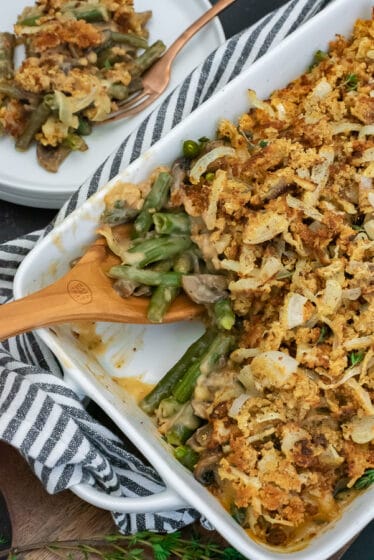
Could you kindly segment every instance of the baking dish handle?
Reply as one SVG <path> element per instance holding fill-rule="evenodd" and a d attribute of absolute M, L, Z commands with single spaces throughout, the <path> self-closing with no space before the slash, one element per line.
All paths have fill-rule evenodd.
<path fill-rule="evenodd" d="M 130 497 L 116 496 L 108 494 L 85 483 L 81 483 L 70 487 L 70 490 L 80 498 L 85 501 L 101 509 L 123 513 L 146 513 L 176 510 L 183 508 L 190 507 L 175 491 L 168 487 L 164 490 L 158 493 L 145 496 Z M 82 399 L 86 398 L 80 385 L 76 383 L 73 375 L 69 372 L 68 368 L 64 368 L 64 382 Z"/>
<path fill-rule="evenodd" d="M 183 508 L 189 507 L 181 497 L 171 489 L 167 488 L 163 491 L 159 493 L 147 496 L 129 497 L 114 496 L 106 493 L 104 491 L 98 490 L 87 484 L 80 483 L 69 488 L 71 491 L 83 500 L 95 506 L 105 510 L 123 513 L 144 513 L 177 510 Z"/>

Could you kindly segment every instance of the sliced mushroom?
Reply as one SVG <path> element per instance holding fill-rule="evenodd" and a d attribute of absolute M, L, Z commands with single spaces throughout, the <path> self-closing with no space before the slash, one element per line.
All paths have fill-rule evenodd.
<path fill-rule="evenodd" d="M 60 166 L 70 153 L 71 149 L 67 147 L 61 145 L 57 148 L 49 147 L 44 146 L 37 142 L 37 155 L 38 163 L 45 169 L 50 172 L 57 172 Z"/>
<path fill-rule="evenodd" d="M 213 483 L 215 479 L 215 472 L 219 462 L 223 455 L 221 451 L 213 451 L 203 455 L 199 460 L 195 466 L 194 471 L 194 475 L 196 479 L 200 482 L 205 485 L 209 485 Z"/>
<path fill-rule="evenodd" d="M 227 296 L 227 279 L 221 275 L 207 274 L 195 274 L 193 275 L 184 275 L 182 278 L 182 285 L 184 290 L 193 301 L 199 304 L 204 304 L 213 303 Z"/>
<path fill-rule="evenodd" d="M 126 298 L 131 296 L 139 285 L 139 284 L 130 280 L 123 279 L 119 279 L 114 282 L 113 287 L 114 289 L 121 297 Z"/>
<path fill-rule="evenodd" d="M 171 192 L 178 191 L 180 188 L 186 176 L 189 165 L 189 160 L 183 157 L 179 157 L 181 158 L 176 159 L 173 164 L 171 170 L 172 179 Z"/>
<path fill-rule="evenodd" d="M 212 428 L 210 424 L 205 424 L 196 430 L 192 436 L 188 439 L 187 444 L 196 452 L 200 453 L 206 449 L 212 433 Z"/>
<path fill-rule="evenodd" d="M 141 285 L 136 282 L 129 280 L 121 278 L 116 280 L 113 285 L 114 290 L 122 297 L 125 298 L 132 296 L 141 297 L 147 297 L 151 295 L 151 288 L 147 286 Z"/>

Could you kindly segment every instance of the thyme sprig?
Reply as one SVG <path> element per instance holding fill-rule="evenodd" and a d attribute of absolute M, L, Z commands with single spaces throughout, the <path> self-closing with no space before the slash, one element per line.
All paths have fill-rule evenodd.
<path fill-rule="evenodd" d="M 15 548 L 5 551 L 8 560 L 19 560 L 29 552 L 37 550 L 47 550 L 53 553 L 58 557 L 67 560 L 89 559 L 114 560 L 144 560 L 146 554 L 155 560 L 167 560 L 175 558 L 182 560 L 244 560 L 244 556 L 232 547 L 225 547 L 215 542 L 208 541 L 199 534 L 195 534 L 188 538 L 183 538 L 180 532 L 168 534 L 159 534 L 148 531 L 144 531 L 131 535 L 116 534 L 87 540 L 79 540 L 42 542 Z"/>
<path fill-rule="evenodd" d="M 365 352 L 363 351 L 362 351 L 354 352 L 354 351 L 349 354 L 349 361 L 351 366 L 355 366 L 359 364 L 363 360 L 365 356 Z"/>

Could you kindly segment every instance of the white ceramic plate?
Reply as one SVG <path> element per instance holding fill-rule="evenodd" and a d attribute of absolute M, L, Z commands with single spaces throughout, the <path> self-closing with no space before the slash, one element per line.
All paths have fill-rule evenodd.
<path fill-rule="evenodd" d="M 15 203 L 44 208 L 59 208 L 63 203 L 84 181 L 97 167 L 145 117 L 156 106 L 154 105 L 141 114 L 126 120 L 96 128 L 87 141 L 89 148 L 88 152 L 71 154 L 63 164 L 57 174 L 48 173 L 38 165 L 34 146 L 25 153 L 18 153 L 14 147 L 14 141 L 11 137 L 0 138 L 1 160 L 7 162 L 6 166 L 2 165 L 0 171 L 0 198 Z M 150 33 L 150 43 L 161 38 L 168 47 L 178 37 L 180 33 L 208 9 L 211 5 L 208 0 L 189 0 L 185 3 L 181 0 L 135 0 L 135 10 L 142 11 L 152 8 L 153 16 L 148 26 Z M 186 45 L 173 64 L 171 82 L 167 90 L 157 102 L 158 103 L 201 61 L 225 40 L 224 32 L 219 21 L 216 17 Z M 34 5 L 34 0 L 14 0 L 9 2 L 2 0 L 0 30 L 11 30 L 17 16 L 25 6 Z M 23 57 L 20 49 L 17 53 L 17 63 Z"/>
<path fill-rule="evenodd" d="M 70 325 L 38 330 L 38 334 L 55 354 L 67 372 L 71 383 L 95 401 L 113 420 L 157 469 L 167 485 L 167 491 L 147 498 L 122 498 L 105 495 L 80 485 L 71 489 L 87 501 L 105 509 L 128 512 L 164 511 L 166 506 L 179 508 L 182 503 L 189 504 L 201 512 L 226 539 L 250 560 L 325 560 L 338 551 L 374 517 L 374 487 L 358 496 L 346 509 L 343 515 L 315 538 L 303 549 L 285 554 L 253 541 L 205 488 L 195 480 L 191 473 L 176 461 L 149 418 L 139 408 L 130 394 L 125 392 L 111 379 L 111 375 L 129 377 L 142 374 L 145 381 L 156 382 L 178 358 L 201 330 L 200 323 L 185 323 L 159 326 L 119 325 L 101 323 L 96 325 L 103 339 L 105 351 L 89 351 L 73 335 Z M 371 17 L 372 0 L 335 0 L 322 12 L 296 31 L 274 50 L 265 55 L 192 114 L 72 214 L 35 248 L 23 262 L 16 276 L 14 288 L 15 298 L 20 298 L 54 281 L 69 269 L 69 262 L 81 254 L 94 237 L 98 221 L 104 207 L 104 197 L 118 180 L 141 182 L 159 163 L 171 162 L 179 155 L 177 151 L 183 138 L 213 136 L 219 117 L 234 119 L 248 109 L 247 88 L 255 89 L 260 97 L 266 97 L 275 89 L 282 87 L 304 71 L 310 61 L 311 54 L 319 49 L 325 50 L 334 33 L 349 34 L 357 17 Z"/>

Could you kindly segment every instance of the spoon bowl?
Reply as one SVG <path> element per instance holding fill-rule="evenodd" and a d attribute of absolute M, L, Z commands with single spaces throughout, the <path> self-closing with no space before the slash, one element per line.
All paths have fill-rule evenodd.
<path fill-rule="evenodd" d="M 110 251 L 104 238 L 98 238 L 94 242 L 68 273 L 52 284 L 19 300 L 0 306 L 0 340 L 37 328 L 78 321 L 102 321 L 141 324 L 149 324 L 147 313 L 149 298 L 131 296 L 127 298 L 121 298 L 113 288 L 112 281 L 106 273 L 112 266 L 120 263 L 119 258 Z M 202 313 L 203 307 L 195 303 L 183 294 L 177 297 L 164 317 L 162 322 L 177 322 L 192 319 Z"/>

